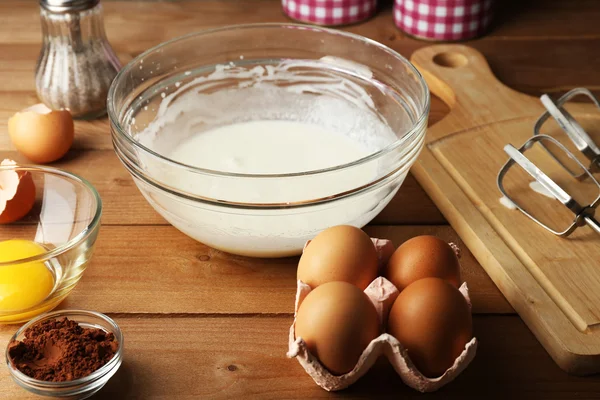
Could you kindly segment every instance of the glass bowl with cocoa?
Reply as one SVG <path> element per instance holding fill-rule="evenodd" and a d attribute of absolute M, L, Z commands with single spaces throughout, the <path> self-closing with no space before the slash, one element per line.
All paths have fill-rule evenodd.
<path fill-rule="evenodd" d="M 122 362 L 123 354 L 123 336 L 119 327 L 111 318 L 98 312 L 77 310 L 61 310 L 42 315 L 26 324 L 15 333 L 7 345 L 6 360 L 9 371 L 14 381 L 23 388 L 37 395 L 74 399 L 85 399 L 99 391 L 118 370 Z"/>

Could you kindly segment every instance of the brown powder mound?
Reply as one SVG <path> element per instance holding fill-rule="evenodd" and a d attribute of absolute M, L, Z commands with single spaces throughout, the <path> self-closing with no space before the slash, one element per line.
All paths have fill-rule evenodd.
<path fill-rule="evenodd" d="M 49 320 L 33 326 L 24 331 L 24 341 L 13 341 L 9 346 L 9 357 L 12 365 L 17 369 L 28 376 L 38 380 L 58 382 L 75 380 L 89 375 L 109 362 L 118 350 L 118 343 L 112 333 L 108 333 L 100 329 L 83 328 L 77 322 L 64 318 L 60 320 Z"/>

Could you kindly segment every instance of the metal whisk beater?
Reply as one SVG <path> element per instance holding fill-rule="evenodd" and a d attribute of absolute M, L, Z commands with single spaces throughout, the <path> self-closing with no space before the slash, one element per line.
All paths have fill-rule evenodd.
<path fill-rule="evenodd" d="M 577 121 L 563 106 L 575 97 L 580 96 L 584 96 L 590 99 L 595 106 L 600 110 L 600 103 L 596 97 L 587 89 L 583 88 L 577 88 L 568 92 L 557 100 L 556 103 L 546 94 L 541 96 L 541 101 L 547 111 L 539 118 L 534 127 L 534 136 L 542 135 L 541 129 L 545 122 L 551 117 L 555 120 L 579 152 L 581 152 L 590 162 L 588 169 L 591 173 L 600 172 L 600 148 L 585 130 Z M 557 162 L 561 164 L 565 170 L 578 179 L 585 179 L 587 174 L 574 171 L 558 157 L 547 149 Z"/>
<path fill-rule="evenodd" d="M 508 143 L 503 149 L 510 157 L 506 164 L 501 168 L 497 178 L 497 184 L 500 191 L 515 207 L 542 227 L 556 235 L 566 238 L 580 226 L 587 225 L 600 234 L 600 224 L 594 217 L 596 208 L 600 202 L 600 184 L 583 164 L 564 146 L 558 140 L 546 135 L 537 134 L 518 149 Z M 571 223 L 563 230 L 554 228 L 543 222 L 538 218 L 510 194 L 505 185 L 505 179 L 513 166 L 518 166 L 535 180 L 546 196 L 556 200 L 573 213 L 574 217 Z M 547 150 L 553 147 L 554 151 L 548 151 L 558 164 L 570 173 L 570 178 L 589 178 L 588 185 L 595 185 L 598 191 L 594 200 L 587 204 L 578 201 L 545 173 L 542 168 L 534 163 L 523 153 L 538 143 Z M 557 157 L 556 151 L 564 152 L 561 156 L 565 156 L 580 167 L 577 172 L 565 167 L 562 157 Z"/>

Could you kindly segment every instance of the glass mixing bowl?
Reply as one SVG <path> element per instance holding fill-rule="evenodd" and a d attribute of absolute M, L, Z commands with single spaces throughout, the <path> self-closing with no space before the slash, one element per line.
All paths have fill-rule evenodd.
<path fill-rule="evenodd" d="M 70 293 L 80 279 L 92 255 L 99 229 L 102 207 L 100 197 L 92 185 L 84 179 L 56 168 L 46 167 L 9 165 L 0 167 L 0 175 L 9 173 L 30 174 L 35 186 L 35 202 L 32 209 L 24 218 L 9 224 L 0 224 L 0 242 L 8 241 L 35 242 L 42 253 L 32 257 L 9 260 L 13 257 L 0 254 L 0 277 L 0 323 L 15 323 L 27 321 L 42 313 L 53 309 Z M 15 251 L 17 247 L 16 242 L 8 242 L 5 246 L 5 251 Z M 29 279 L 36 279 L 37 284 L 26 284 Z M 16 308 L 16 304 L 27 306 Z M 24 291 L 24 285 L 29 287 Z"/>
<path fill-rule="evenodd" d="M 430 103 L 429 91 L 423 78 L 410 62 L 394 51 L 376 42 L 360 36 L 335 30 L 291 24 L 252 24 L 214 29 L 171 40 L 140 55 L 119 72 L 110 89 L 107 106 L 116 153 L 151 206 L 175 227 L 196 240 L 223 251 L 247 256 L 280 257 L 300 254 L 305 242 L 327 227 L 343 224 L 363 227 L 383 209 L 397 192 L 423 146 Z M 344 136 L 365 150 L 365 155 L 340 165 L 307 171 L 290 171 L 283 161 L 280 173 L 249 173 L 206 169 L 201 159 L 191 163 L 173 157 L 172 152 L 182 142 L 206 130 L 244 122 L 267 120 L 309 123 Z M 260 141 L 252 145 L 270 146 Z"/>

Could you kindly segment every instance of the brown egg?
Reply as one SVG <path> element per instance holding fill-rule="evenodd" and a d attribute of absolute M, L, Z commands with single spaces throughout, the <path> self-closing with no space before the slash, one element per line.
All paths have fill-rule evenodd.
<path fill-rule="evenodd" d="M 410 358 L 421 373 L 426 376 L 432 378 L 441 376 L 456 360 L 472 337 L 472 319 L 470 309 L 465 299 L 459 290 L 446 281 L 438 278 L 426 278 L 415 282 L 402 291 L 395 301 L 390 312 L 388 322 L 388 333 L 395 337 L 406 348 Z"/>
<path fill-rule="evenodd" d="M 415 237 L 403 243 L 394 253 L 388 262 L 385 272 L 385 277 L 389 280 L 401 291 L 410 284 L 420 279 L 428 277 L 437 277 L 446 280 L 458 288 L 461 284 L 460 265 L 457 257 L 454 251 L 450 245 L 437 237 L 424 235 Z"/>
<path fill-rule="evenodd" d="M 379 319 L 375 308 L 366 294 L 355 286 L 345 282 L 328 282 L 311 291 L 303 301 L 297 313 L 295 325 L 295 336 L 303 338 L 311 354 L 318 358 L 323 365 L 334 375 L 341 375 L 349 372 L 354 368 L 363 352 L 370 342 L 379 335 Z"/>
<path fill-rule="evenodd" d="M 74 139 L 74 124 L 71 114 L 67 110 L 53 111 L 41 103 L 17 113 L 8 120 L 8 130 L 11 140 L 18 151 L 33 162 L 41 164 L 53 162 L 64 156 L 70 148 Z"/>
<path fill-rule="evenodd" d="M 32 176 L 29 172 L 24 172 L 12 170 L 0 170 L 0 224 L 5 224 L 14 222 L 24 217 L 32 208 L 35 202 L 35 193 L 36 191 Z M 17 165 L 13 160 L 3 160 L 0 164 L 2 166 Z"/>
<path fill-rule="evenodd" d="M 352 226 L 341 225 L 326 229 L 315 237 L 304 250 L 298 265 L 297 278 L 307 284 L 312 288 L 316 287 L 327 282 L 340 281 L 351 283 L 363 290 L 377 277 L 378 269 L 378 256 L 374 245 L 369 236 L 360 229 Z"/>

